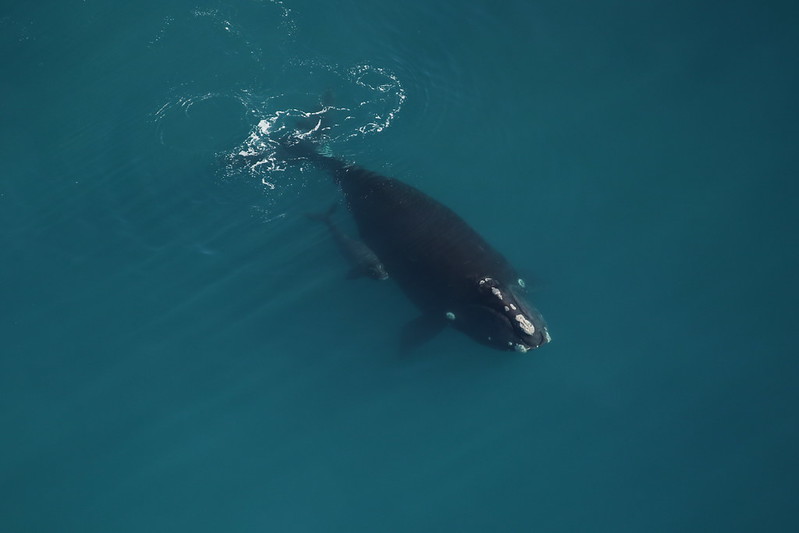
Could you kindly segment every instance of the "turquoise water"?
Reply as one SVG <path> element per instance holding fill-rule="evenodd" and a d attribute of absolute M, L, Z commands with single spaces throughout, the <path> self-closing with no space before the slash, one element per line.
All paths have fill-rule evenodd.
<path fill-rule="evenodd" d="M 797 248 L 797 13 L 790 2 L 337 1 L 72 2 L 5 3 L 0 9 L 0 211 L 2 310 L 0 328 L 0 531 L 9 532 L 342 531 L 542 531 L 553 532 L 794 531 L 797 527 L 797 363 L 795 339 Z M 417 186 L 456 210 L 509 258 L 534 286 L 532 297 L 550 324 L 554 342 L 524 356 L 488 350 L 455 332 L 446 332 L 406 359 L 396 356 L 397 333 L 416 312 L 391 282 L 345 281 L 347 268 L 324 229 L 302 216 L 330 204 L 337 192 L 322 174 L 265 156 L 263 164 L 231 165 L 235 153 L 264 150 L 271 135 L 318 108 L 326 91 L 333 101 L 330 147 L 335 153 Z"/>

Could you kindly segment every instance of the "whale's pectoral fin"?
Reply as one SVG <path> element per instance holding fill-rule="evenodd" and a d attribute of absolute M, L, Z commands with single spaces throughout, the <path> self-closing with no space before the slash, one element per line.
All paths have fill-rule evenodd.
<path fill-rule="evenodd" d="M 423 315 L 411 321 L 404 326 L 401 334 L 400 345 L 400 353 L 406 354 L 430 340 L 442 331 L 447 325 L 446 320 L 441 319 L 427 315 Z"/>

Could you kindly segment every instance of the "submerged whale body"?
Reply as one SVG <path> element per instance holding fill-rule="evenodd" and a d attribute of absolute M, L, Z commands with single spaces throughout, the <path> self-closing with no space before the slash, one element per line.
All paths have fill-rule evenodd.
<path fill-rule="evenodd" d="M 508 261 L 452 210 L 414 187 L 400 181 L 319 153 L 310 141 L 283 141 L 282 148 L 288 157 L 305 158 L 332 175 L 342 191 L 363 240 L 377 255 L 390 276 L 423 313 L 403 329 L 402 348 L 407 350 L 428 340 L 448 325 L 466 334 L 478 342 L 497 349 L 525 352 L 551 341 L 543 316 L 522 297 L 524 284 Z"/>

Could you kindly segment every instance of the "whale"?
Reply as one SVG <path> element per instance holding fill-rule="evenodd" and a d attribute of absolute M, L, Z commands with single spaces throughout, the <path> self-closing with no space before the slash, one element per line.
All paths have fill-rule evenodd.
<path fill-rule="evenodd" d="M 363 241 L 377 256 L 390 277 L 419 310 L 419 315 L 403 325 L 400 337 L 401 352 L 408 352 L 431 340 L 447 327 L 451 327 L 483 345 L 502 351 L 528 352 L 552 341 L 543 315 L 527 300 L 524 282 L 510 263 L 475 230 L 450 208 L 413 186 L 395 178 L 389 177 L 319 151 L 315 143 L 307 139 L 287 137 L 279 141 L 279 155 L 287 160 L 306 161 L 330 175 L 338 185 Z"/>
<path fill-rule="evenodd" d="M 335 202 L 323 213 L 307 213 L 306 217 L 314 221 L 323 223 L 328 229 L 338 249 L 352 267 L 348 270 L 347 279 L 353 279 L 365 276 L 377 280 L 385 280 L 389 277 L 384 266 L 374 252 L 363 242 L 344 233 L 333 220 L 332 216 L 337 207 Z"/>

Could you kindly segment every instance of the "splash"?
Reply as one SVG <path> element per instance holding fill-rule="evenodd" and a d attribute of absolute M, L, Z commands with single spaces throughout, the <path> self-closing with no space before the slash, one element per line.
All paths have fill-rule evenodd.
<path fill-rule="evenodd" d="M 349 73 L 352 80 L 358 86 L 367 88 L 375 94 L 383 94 L 384 112 L 373 115 L 373 120 L 359 127 L 358 131 L 364 135 L 381 132 L 390 126 L 401 109 L 406 98 L 406 94 L 397 76 L 386 69 L 369 65 L 359 65 L 350 69 Z M 371 102 L 365 101 L 359 105 L 367 105 Z"/>
<path fill-rule="evenodd" d="M 238 10 L 216 5 L 212 7 L 201 6 L 165 17 L 160 28 L 147 44 L 157 49 L 159 57 L 179 68 L 167 71 L 175 78 L 169 97 L 153 112 L 152 119 L 160 144 L 170 149 L 197 155 L 208 154 L 222 164 L 221 180 L 244 180 L 260 189 L 269 198 L 279 197 L 286 192 L 295 193 L 309 183 L 307 176 L 299 176 L 308 169 L 299 164 L 299 172 L 287 172 L 289 164 L 277 155 L 278 141 L 289 135 L 301 138 L 311 138 L 332 153 L 346 153 L 346 145 L 352 141 L 383 133 L 394 124 L 406 101 L 406 92 L 398 76 L 384 67 L 368 63 L 343 66 L 316 58 L 300 58 L 288 55 L 286 45 L 296 40 L 297 28 L 292 11 L 283 0 L 260 0 Z M 208 53 L 206 64 L 214 68 L 197 69 L 196 54 Z M 201 47 L 189 46 L 187 36 L 197 34 Z M 272 24 L 271 31 L 264 31 L 263 22 Z M 178 60 L 185 55 L 189 61 Z"/>
<path fill-rule="evenodd" d="M 320 79 L 316 86 L 323 87 L 332 83 L 337 87 L 335 91 L 321 91 L 316 96 L 301 92 L 283 94 L 267 97 L 260 101 L 252 95 L 249 111 L 250 115 L 260 117 L 245 140 L 227 155 L 230 161 L 244 161 L 248 170 L 254 173 L 264 172 L 269 173 L 286 171 L 286 163 L 274 154 L 279 140 L 289 134 L 297 138 L 312 138 L 319 142 L 320 148 L 328 149 L 354 139 L 381 133 L 391 126 L 399 114 L 406 99 L 406 93 L 398 77 L 387 69 L 366 64 L 343 69 L 334 65 L 327 65 L 317 62 L 298 62 L 295 67 L 305 67 L 311 71 L 322 71 L 325 75 L 325 80 Z M 297 102 L 313 100 L 317 102 L 302 106 Z M 273 181 L 268 181 L 272 189 Z"/>
<path fill-rule="evenodd" d="M 163 146 L 179 152 L 200 154 L 209 152 L 213 153 L 222 150 L 236 142 L 247 129 L 247 124 L 253 119 L 247 112 L 248 107 L 246 92 L 237 90 L 229 91 L 216 91 L 193 94 L 186 87 L 180 87 L 175 90 L 172 98 L 163 104 L 152 116 L 159 142 Z"/>
<path fill-rule="evenodd" d="M 284 1 L 280 0 L 268 0 L 269 3 L 277 7 L 281 12 L 281 25 L 287 32 L 288 36 L 292 37 L 296 35 L 297 27 L 291 9 L 286 6 Z"/>

